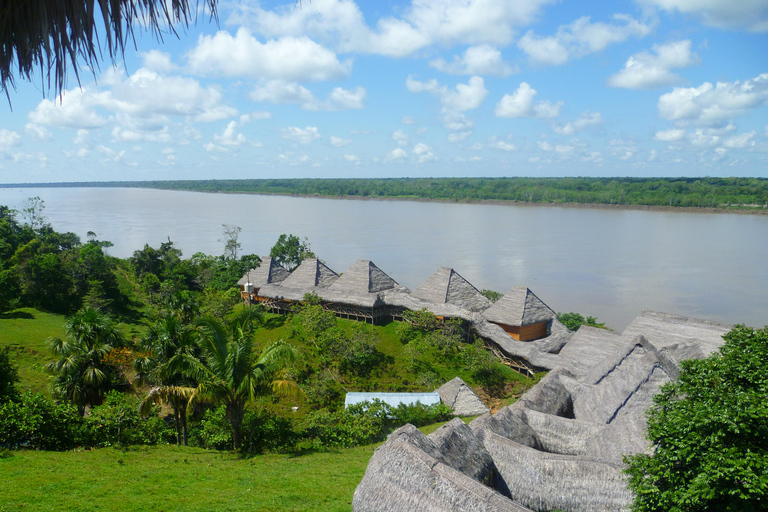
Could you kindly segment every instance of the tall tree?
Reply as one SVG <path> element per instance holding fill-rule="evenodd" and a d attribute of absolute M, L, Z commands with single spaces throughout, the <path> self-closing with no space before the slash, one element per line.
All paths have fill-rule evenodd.
<path fill-rule="evenodd" d="M 60 359 L 46 365 L 46 369 L 54 375 L 53 390 L 55 395 L 68 399 L 77 407 L 80 414 L 84 415 L 86 408 L 101 404 L 107 391 L 119 387 L 122 374 L 115 366 L 104 361 L 107 356 L 113 349 L 124 346 L 124 339 L 115 322 L 110 316 L 96 309 L 85 308 L 66 320 L 66 339 L 52 338 L 48 343 L 50 350 Z"/>
<path fill-rule="evenodd" d="M 241 247 L 239 240 L 239 235 L 242 230 L 242 227 L 226 224 L 222 224 L 225 245 L 224 250 L 224 255 L 225 259 L 238 260 L 238 253 Z"/>
<path fill-rule="evenodd" d="M 278 263 L 290 271 L 296 268 L 305 259 L 317 257 L 312 251 L 309 242 L 307 238 L 301 239 L 298 236 L 290 234 L 281 234 L 276 243 L 270 251 L 270 256 Z"/>
<path fill-rule="evenodd" d="M 235 448 L 239 450 L 242 445 L 242 424 L 246 405 L 259 396 L 270 394 L 298 397 L 301 393 L 297 385 L 292 381 L 279 378 L 283 370 L 296 359 L 296 352 L 292 346 L 280 340 L 266 347 L 258 355 L 255 350 L 252 309 L 244 309 L 232 321 L 225 323 L 211 317 L 199 321 L 201 358 L 196 360 L 189 358 L 188 362 L 192 364 L 192 372 L 198 383 L 191 399 L 225 405 L 227 419 L 230 424 Z"/>
<path fill-rule="evenodd" d="M 154 404 L 167 402 L 173 409 L 175 426 L 177 434 L 177 444 L 188 445 L 187 414 L 187 403 L 193 392 L 196 383 L 189 376 L 189 368 L 186 358 L 196 359 L 199 353 L 196 342 L 197 332 L 190 324 L 185 322 L 183 314 L 165 316 L 149 329 L 145 337 L 139 342 L 139 346 L 145 353 L 135 359 L 136 381 L 140 384 L 149 384 L 151 388 L 140 405 L 143 413 Z"/>
<path fill-rule="evenodd" d="M 725 343 L 718 353 L 705 360 L 683 361 L 679 381 L 665 385 L 654 399 L 655 404 L 649 413 L 648 436 L 654 445 L 653 455 L 628 456 L 630 485 L 637 496 L 632 509 L 638 512 L 663 511 L 719 511 L 748 512 L 765 510 L 768 496 L 768 370 L 768 327 L 756 330 L 742 326 L 737 326 L 724 337 Z"/>

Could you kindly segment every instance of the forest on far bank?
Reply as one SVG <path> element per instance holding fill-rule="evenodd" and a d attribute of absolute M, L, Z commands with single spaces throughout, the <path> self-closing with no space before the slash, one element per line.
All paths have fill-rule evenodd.
<path fill-rule="evenodd" d="M 510 177 L 506 178 L 357 178 L 196 180 L 62 183 L 0 185 L 0 187 L 122 187 L 228 193 L 242 193 L 333 197 L 389 198 L 467 202 L 498 201 L 530 203 L 699 208 L 756 211 L 768 211 L 768 178 L 648 178 L 614 177 L 604 178 L 582 177 L 543 178 Z"/>

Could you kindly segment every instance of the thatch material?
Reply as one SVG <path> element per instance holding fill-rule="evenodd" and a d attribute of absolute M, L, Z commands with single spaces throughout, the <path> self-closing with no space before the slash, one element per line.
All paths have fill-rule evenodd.
<path fill-rule="evenodd" d="M 433 443 L 410 424 L 392 433 L 385 443 L 376 450 L 370 461 L 366 472 L 353 497 L 353 511 L 358 512 L 524 512 L 530 510 L 511 501 L 497 492 L 429 454 L 437 453 Z"/>
<path fill-rule="evenodd" d="M 643 311 L 623 332 L 624 340 L 631 340 L 641 334 L 653 344 L 660 349 L 674 345 L 692 344 L 699 345 L 705 357 L 719 349 L 723 343 L 722 336 L 732 329 L 733 325 L 682 316 L 650 311 Z"/>
<path fill-rule="evenodd" d="M 491 432 L 529 447 L 537 449 L 542 449 L 542 444 L 536 433 L 528 423 L 527 411 L 521 404 L 517 403 L 510 406 L 503 408 L 495 414 L 491 415 L 485 415 L 475 419 L 469 424 L 476 436 L 481 437 L 484 432 Z M 495 457 L 497 454 L 491 454 Z"/>
<path fill-rule="evenodd" d="M 370 260 L 358 259 L 353 265 L 342 274 L 340 278 L 331 285 L 331 290 L 343 294 L 377 293 L 386 290 L 392 289 L 398 286 L 397 282 L 385 273 Z"/>
<path fill-rule="evenodd" d="M 450 304 L 472 312 L 480 312 L 490 307 L 491 303 L 481 292 L 454 270 L 448 267 L 441 267 L 419 287 L 413 292 L 414 296 L 436 304 Z"/>
<path fill-rule="evenodd" d="M 317 258 L 310 258 L 304 260 L 281 284 L 282 287 L 300 290 L 306 293 L 311 293 L 316 288 L 327 288 L 339 278 L 338 274 L 332 270 Z"/>
<path fill-rule="evenodd" d="M 607 354 L 617 353 L 627 344 L 622 336 L 614 331 L 586 326 L 581 326 L 562 349 L 559 354 L 567 366 L 574 371 L 580 373 L 587 373 L 605 358 Z"/>
<path fill-rule="evenodd" d="M 7 91 L 8 85 L 14 86 L 14 68 L 18 70 L 19 75 L 27 80 L 31 79 L 37 67 L 41 68 L 41 75 L 47 78 L 49 89 L 52 81 L 56 93 L 62 93 L 68 69 L 73 70 L 79 82 L 78 66 L 83 63 L 92 70 L 98 69 L 101 58 L 101 44 L 105 45 L 112 60 L 123 54 L 127 40 L 133 36 L 134 23 L 145 26 L 159 38 L 164 28 L 175 34 L 174 23 L 180 22 L 184 25 L 197 16 L 197 4 L 186 0 L 97 0 L 93 1 L 51 0 L 6 0 L 0 9 L 0 45 L 2 49 L 0 60 L 0 90 Z M 217 0 L 204 0 L 210 12 L 215 17 Z M 97 34 L 97 26 L 105 32 Z"/>
<path fill-rule="evenodd" d="M 530 410 L 526 410 L 527 423 L 535 433 L 543 452 L 569 455 L 588 455 L 594 458 L 594 448 L 588 444 L 590 440 L 598 437 L 606 427 L 595 423 L 576 420 Z"/>
<path fill-rule="evenodd" d="M 503 492 L 508 492 L 512 500 L 533 510 L 541 511 L 564 510 L 571 512 L 613 512 L 628 511 L 633 496 L 627 487 L 619 465 L 585 460 L 571 456 L 547 453 L 527 447 L 491 432 L 484 432 L 482 436 L 486 449 L 494 455 L 494 461 L 504 486 Z"/>
<path fill-rule="evenodd" d="M 484 317 L 491 322 L 513 326 L 523 326 L 555 319 L 557 315 L 527 287 L 517 286 L 482 313 Z"/>
<path fill-rule="evenodd" d="M 490 409 L 486 406 L 474 391 L 459 377 L 456 377 L 442 386 L 435 390 L 440 396 L 444 404 L 452 408 L 456 416 L 477 416 L 489 413 Z"/>
<path fill-rule="evenodd" d="M 455 418 L 426 437 L 434 444 L 438 454 L 436 458 L 476 480 L 487 485 L 492 485 L 496 474 L 496 470 L 491 456 L 485 448 L 481 439 L 477 438 L 470 427 L 459 418 Z"/>
<path fill-rule="evenodd" d="M 237 283 L 240 287 L 249 282 L 253 284 L 256 290 L 268 284 L 276 284 L 281 282 L 287 278 L 290 274 L 286 269 L 281 266 L 271 257 L 263 257 L 260 266 L 249 270 Z"/>

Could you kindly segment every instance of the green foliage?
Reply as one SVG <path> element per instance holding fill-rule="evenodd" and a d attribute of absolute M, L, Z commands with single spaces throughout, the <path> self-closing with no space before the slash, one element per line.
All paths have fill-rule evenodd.
<path fill-rule="evenodd" d="M 115 391 L 111 391 L 106 396 L 103 404 L 94 408 L 86 419 L 86 426 L 88 430 L 88 445 L 98 447 L 140 445 L 154 445 L 172 440 L 174 436 L 173 430 L 163 419 L 158 417 L 156 410 L 146 418 L 142 418 L 139 412 L 139 399 L 133 396 Z"/>
<path fill-rule="evenodd" d="M 25 393 L 18 402 L 10 401 L 0 405 L 0 447 L 37 449 L 46 450 L 69 450 L 81 445 L 87 438 L 85 423 L 75 407 L 68 403 L 57 404 L 52 400 L 39 394 Z"/>
<path fill-rule="evenodd" d="M 18 368 L 11 362 L 9 354 L 9 347 L 0 348 L 0 404 L 10 401 L 18 401 L 20 397 L 16 384 L 19 380 Z"/>
<path fill-rule="evenodd" d="M 588 316 L 585 319 L 580 313 L 571 312 L 569 313 L 558 313 L 558 320 L 567 328 L 572 331 L 576 331 L 582 325 L 606 329 L 605 323 L 599 323 L 596 317 Z"/>
<path fill-rule="evenodd" d="M 636 455 L 627 458 L 630 486 L 636 494 L 633 510 L 638 512 L 655 511 L 765 511 L 768 494 L 768 381 L 768 327 L 756 330 L 742 326 L 737 326 L 724 336 L 725 344 L 719 352 L 706 359 L 683 362 L 679 381 L 664 385 L 648 415 L 648 436 L 655 446 L 654 455 Z"/>
<path fill-rule="evenodd" d="M 270 250 L 270 256 L 279 264 L 291 271 L 299 265 L 303 260 L 316 257 L 312 251 L 309 242 L 305 237 L 302 241 L 297 235 L 288 234 L 281 234 L 276 243 Z"/>
<path fill-rule="evenodd" d="M 503 294 L 499 292 L 487 289 L 483 289 L 482 291 L 481 289 L 481 294 L 485 296 L 490 302 L 494 303 L 496 302 L 503 297 Z"/>
<path fill-rule="evenodd" d="M 52 353 L 60 359 L 45 366 L 54 377 L 53 389 L 54 395 L 71 401 L 83 415 L 87 406 L 100 405 L 107 391 L 123 385 L 121 373 L 117 367 L 105 361 L 107 356 L 113 349 L 124 346 L 125 342 L 114 320 L 110 316 L 94 309 L 88 308 L 67 319 L 66 326 L 67 335 L 65 339 L 53 338 L 49 341 L 49 347 Z"/>
<path fill-rule="evenodd" d="M 527 203 L 633 205 L 684 207 L 739 208 L 745 209 L 761 208 L 768 204 L 768 178 L 651 178 L 617 177 L 592 178 L 584 177 L 546 178 L 514 177 L 510 178 L 467 178 L 297 179 L 229 180 L 183 181 L 120 182 L 119 186 L 134 186 L 174 190 L 185 190 L 337 197 L 342 196 L 366 196 L 463 201 L 477 201 L 482 200 L 523 202 Z M 108 184 L 94 184 L 94 186 L 115 186 Z"/>
<path fill-rule="evenodd" d="M 300 305 L 295 307 L 291 319 L 292 333 L 292 337 L 297 337 L 302 340 L 312 342 L 318 346 L 318 337 L 335 327 L 337 322 L 335 314 L 331 311 L 327 311 L 318 303 L 313 303 L 313 301 L 307 301 Z"/>
<path fill-rule="evenodd" d="M 207 449 L 228 450 L 233 448 L 232 433 L 232 429 L 227 418 L 225 405 L 206 410 L 199 424 L 191 428 L 191 436 L 195 445 L 203 447 Z"/>

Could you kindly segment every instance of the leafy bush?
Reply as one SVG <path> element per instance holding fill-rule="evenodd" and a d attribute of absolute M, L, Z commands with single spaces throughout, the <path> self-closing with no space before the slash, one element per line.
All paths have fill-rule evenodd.
<path fill-rule="evenodd" d="M 231 426 L 226 417 L 226 407 L 223 405 L 217 408 L 207 410 L 199 424 L 190 428 L 190 436 L 193 444 L 209 449 L 225 450 L 234 448 L 232 436 Z"/>
<path fill-rule="evenodd" d="M 19 381 L 18 368 L 10 362 L 9 347 L 0 348 L 0 404 L 9 401 L 19 401 L 20 395 L 15 385 Z"/>
<path fill-rule="evenodd" d="M 138 413 L 139 399 L 123 393 L 112 391 L 106 395 L 104 403 L 94 408 L 86 419 L 89 445 L 101 447 L 114 446 L 124 446 L 140 444 L 151 445 L 170 442 L 174 439 L 175 433 L 165 420 L 157 416 L 156 410 L 145 419 Z"/>
<path fill-rule="evenodd" d="M 768 326 L 758 331 L 742 326 L 737 326 L 724 336 L 725 343 L 719 352 L 706 359 L 682 362 L 679 381 L 663 386 L 648 414 L 648 436 L 655 446 L 653 456 L 644 454 L 627 457 L 630 486 L 637 496 L 632 509 L 638 512 L 677 510 L 696 511 L 752 511 L 765 510 L 768 493 L 768 382 Z"/>
<path fill-rule="evenodd" d="M 302 437 L 294 429 L 291 421 L 268 412 L 259 410 L 246 411 L 243 426 L 243 450 L 248 453 L 277 452 L 285 452 L 294 449 Z"/>
<path fill-rule="evenodd" d="M 77 408 L 68 403 L 57 404 L 52 400 L 40 394 L 24 393 L 18 402 L 10 401 L 0 406 L 0 446 L 6 448 L 23 448 L 47 450 L 68 450 L 87 443 L 87 431 L 84 420 L 79 414 Z"/>
<path fill-rule="evenodd" d="M 567 328 L 572 331 L 576 331 L 582 325 L 606 329 L 605 323 L 599 323 L 596 317 L 589 316 L 585 317 L 578 313 L 571 312 L 569 313 L 558 313 L 558 320 Z"/>

